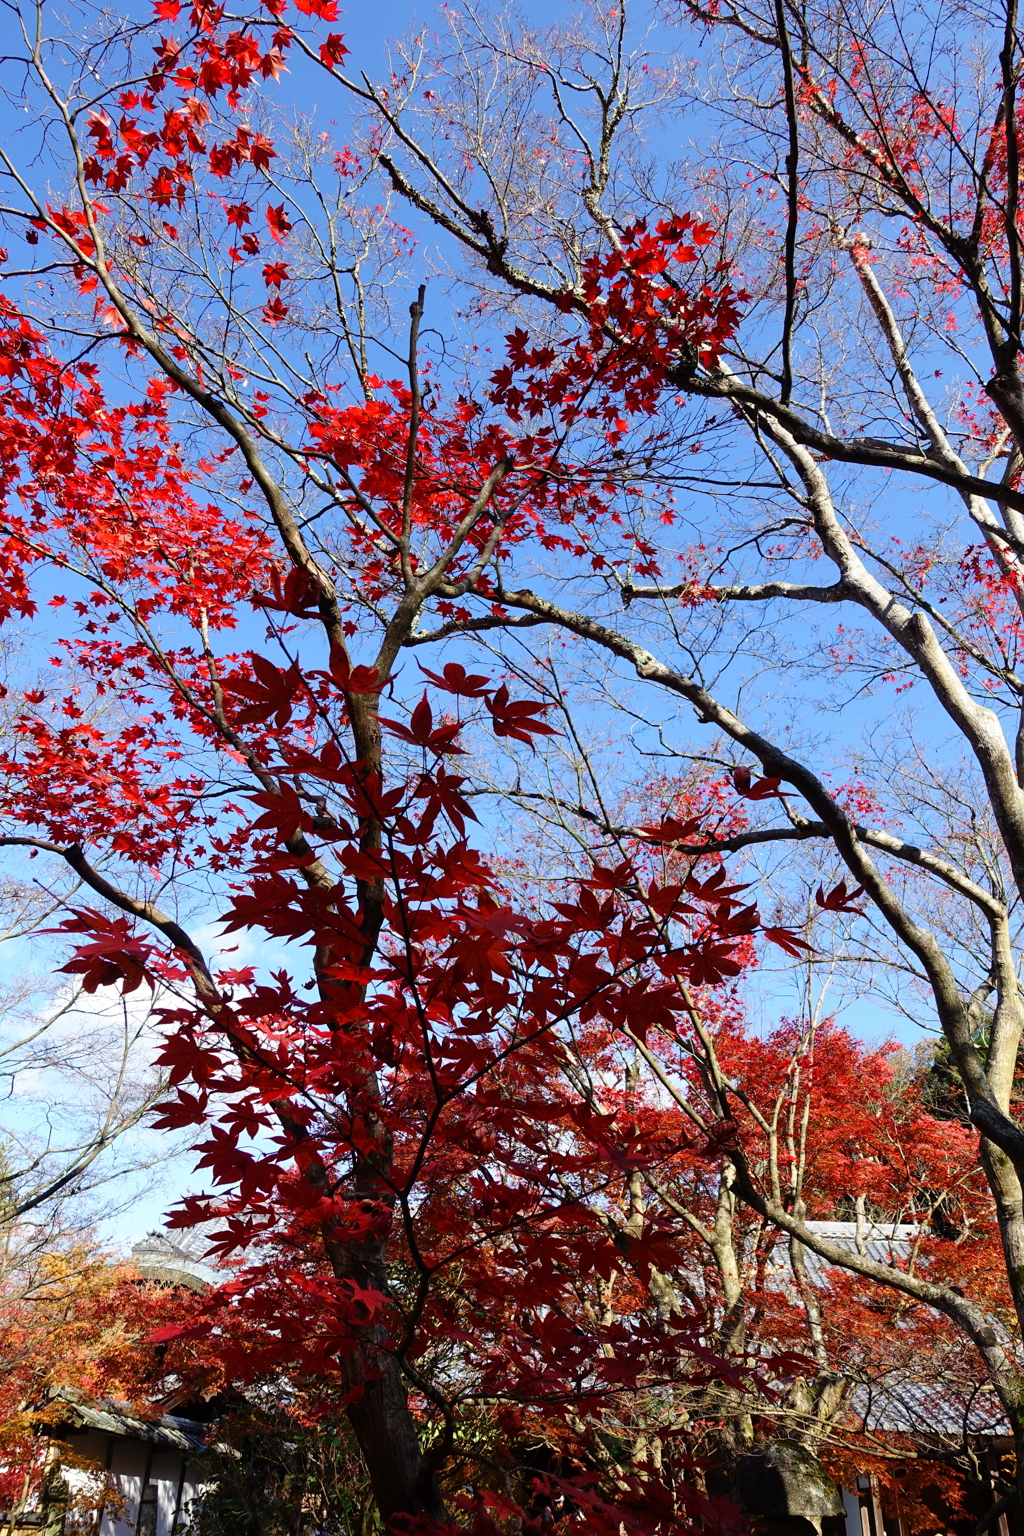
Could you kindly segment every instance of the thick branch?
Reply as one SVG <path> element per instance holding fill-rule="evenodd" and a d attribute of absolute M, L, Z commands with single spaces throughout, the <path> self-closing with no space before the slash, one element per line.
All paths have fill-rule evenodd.
<path fill-rule="evenodd" d="M 679 388 L 706 397 L 733 401 L 755 423 L 760 418 L 783 427 L 796 442 L 826 459 L 917 474 L 947 485 L 964 495 L 992 496 L 994 486 L 980 477 L 963 472 L 913 446 L 871 438 L 840 438 L 816 428 L 796 411 L 733 376 L 720 374 L 705 378 L 688 374 L 670 380 Z M 1000 501 L 1024 511 L 1024 491 L 1001 487 L 999 493 Z M 1005 534 L 1008 543 L 1016 543 Z"/>
<path fill-rule="evenodd" d="M 1007 1357 L 990 1317 L 966 1298 L 947 1286 L 933 1283 L 852 1251 L 819 1235 L 804 1222 L 796 1219 L 773 1201 L 764 1197 L 754 1184 L 742 1153 L 729 1154 L 737 1172 L 736 1189 L 741 1198 L 758 1214 L 830 1264 L 901 1292 L 949 1316 L 969 1335 L 984 1358 L 1005 1406 L 1010 1407 L 1007 1395 Z"/>

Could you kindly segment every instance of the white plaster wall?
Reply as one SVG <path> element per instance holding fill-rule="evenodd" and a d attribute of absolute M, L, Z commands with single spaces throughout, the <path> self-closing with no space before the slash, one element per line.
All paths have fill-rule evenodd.
<path fill-rule="evenodd" d="M 844 1507 L 846 1514 L 846 1536 L 863 1536 L 864 1530 L 860 1502 L 857 1494 L 844 1488 L 842 1492 Z"/>
<path fill-rule="evenodd" d="M 182 1491 L 178 1522 L 180 1527 L 188 1522 L 187 1506 L 197 1492 L 195 1468 L 189 1464 L 182 1482 L 183 1456 L 175 1450 L 152 1447 L 144 1443 L 115 1439 L 109 1472 L 126 1505 L 125 1518 L 115 1519 L 113 1510 L 105 1509 L 98 1536 L 133 1536 L 147 1463 L 149 1467 L 148 1481 L 157 1487 L 157 1536 L 173 1536 L 180 1484 Z M 62 1449 L 95 1462 L 99 1470 L 94 1474 L 65 1465 L 63 1470 L 69 1489 L 86 1491 L 94 1497 L 110 1451 L 111 1437 L 97 1430 L 71 1437 L 62 1442 Z"/>
<path fill-rule="evenodd" d="M 193 1465 L 187 1468 L 183 1488 L 181 1506 L 179 1514 L 179 1526 L 185 1528 L 190 1524 L 190 1511 L 189 1507 L 199 1491 L 200 1485 Z M 162 1532 L 157 1536 L 163 1536 Z"/>
<path fill-rule="evenodd" d="M 135 1518 L 141 1493 L 143 1478 L 149 1453 L 149 1447 L 139 1442 L 119 1441 L 115 1443 L 110 1470 L 113 1479 L 126 1504 L 126 1518 L 114 1520 L 112 1510 L 105 1511 L 98 1536 L 133 1536 Z"/>
<path fill-rule="evenodd" d="M 95 1500 L 99 1494 L 110 1442 L 108 1436 L 98 1431 L 91 1430 L 86 1434 L 70 1436 L 56 1442 L 62 1461 L 61 1471 L 70 1493 L 73 1497 L 77 1494 L 90 1501 Z M 95 1472 L 69 1466 L 65 1458 L 69 1454 L 89 1460 L 95 1464 Z"/>
<path fill-rule="evenodd" d="M 183 1457 L 179 1453 L 171 1450 L 155 1450 L 148 1480 L 157 1485 L 157 1527 L 156 1536 L 171 1536 Z"/>

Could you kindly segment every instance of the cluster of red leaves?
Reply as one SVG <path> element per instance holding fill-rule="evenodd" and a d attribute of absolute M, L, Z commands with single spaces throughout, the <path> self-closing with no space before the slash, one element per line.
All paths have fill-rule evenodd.
<path fill-rule="evenodd" d="M 151 866 L 216 825 L 196 810 L 206 780 L 194 771 L 175 772 L 185 755 L 181 732 L 209 731 L 210 681 L 203 656 L 194 643 L 196 631 L 233 629 L 240 605 L 270 565 L 267 542 L 258 524 L 202 499 L 202 483 L 217 466 L 188 469 L 172 439 L 168 421 L 168 385 L 154 379 L 135 403 L 111 405 L 90 362 L 67 368 L 50 356 L 38 331 L 5 300 L 0 301 L 0 537 L 0 618 L 31 617 L 36 609 L 33 581 L 74 624 L 51 661 L 53 684 L 26 689 L 15 719 L 15 742 L 1 752 L 4 811 L 66 843 L 95 839 Z M 82 701 L 118 701 L 127 711 L 116 729 Z M 163 622 L 180 629 L 185 645 L 152 630 Z M 77 585 L 81 595 L 69 604 L 66 592 Z M 167 688 L 173 672 L 180 685 Z"/>
<path fill-rule="evenodd" d="M 493 375 L 489 400 L 505 417 L 480 423 L 481 407 L 464 400 L 445 410 L 433 394 L 419 430 L 423 461 L 414 496 L 414 522 L 442 544 L 466 513 L 464 486 L 477 485 L 503 457 L 519 465 L 468 537 L 450 576 L 463 580 L 497 523 L 504 548 L 534 537 L 546 547 L 596 559 L 585 543 L 561 530 L 605 518 L 614 497 L 613 456 L 631 424 L 650 419 L 677 369 L 712 362 L 733 333 L 745 295 L 732 289 L 724 262 L 684 286 L 682 278 L 714 238 L 710 227 L 683 213 L 650 229 L 641 224 L 626 231 L 616 252 L 586 260 L 578 287 L 562 298 L 575 323 L 563 336 L 537 347 L 522 329 L 508 335 L 506 361 Z M 227 366 L 230 378 L 244 380 L 245 327 L 280 327 L 289 317 L 294 276 L 287 252 L 293 230 L 306 216 L 298 204 L 273 203 L 267 174 L 278 154 L 270 140 L 251 129 L 240 95 L 257 80 L 276 76 L 296 38 L 279 0 L 263 0 L 248 23 L 237 27 L 220 6 L 192 5 L 188 36 L 162 39 L 147 90 L 121 93 L 120 116 L 98 109 L 90 123 L 86 181 L 111 200 L 128 229 L 138 205 L 163 213 L 208 190 L 208 226 L 224 219 L 223 240 L 232 268 L 224 296 L 232 313 L 247 318 L 237 337 L 239 367 Z M 404 468 L 390 449 L 410 416 L 406 386 L 370 379 L 381 398 L 340 407 L 321 386 L 298 399 L 285 391 L 255 390 L 247 408 L 258 421 L 278 406 L 305 416 L 307 461 L 332 467 L 352 493 L 350 536 L 364 581 L 386 591 L 394 578 L 379 533 L 402 523 Z M 88 262 L 95 254 L 90 221 L 104 222 L 108 207 L 94 200 L 89 209 L 56 208 L 34 223 L 75 259 L 80 292 L 97 295 L 98 308 L 126 344 L 121 320 L 103 297 Z M 202 381 L 204 359 L 175 315 L 159 313 L 143 290 L 136 297 L 155 330 Z M 144 221 L 121 240 L 145 249 L 157 239 Z M 329 68 L 341 61 L 346 49 L 334 34 L 320 48 Z M 585 453 L 574 457 L 565 438 L 567 427 L 589 434 Z M 132 276 L 108 253 L 112 273 L 130 294 Z M 158 18 L 176 19 L 183 7 L 160 0 Z M 162 241 L 178 242 L 179 227 L 161 219 Z M 489 595 L 487 577 L 475 572 L 476 594 Z M 346 174 L 347 149 L 337 157 L 339 177 Z M 298 8 L 325 19 L 324 5 Z M 268 262 L 264 242 L 268 236 L 277 248 Z"/>
<path fill-rule="evenodd" d="M 948 1220 L 954 1220 L 954 1205 L 968 1232 L 987 1243 L 994 1240 L 995 1231 L 974 1152 L 976 1135 L 965 1122 L 935 1116 L 921 1092 L 921 1069 L 912 1069 L 905 1054 L 893 1046 L 873 1047 L 863 1045 L 829 1021 L 812 1033 L 796 1023 L 784 1023 L 762 1040 L 746 1031 L 741 1020 L 732 1019 L 717 1042 L 723 1066 L 762 1110 L 773 1105 L 778 1095 L 806 1099 L 814 1106 L 802 1169 L 807 1203 L 824 1213 L 845 1197 L 865 1196 L 870 1208 L 898 1213 L 903 1210 L 911 1222 L 928 1207 L 928 1197 L 946 1191 Z M 739 1107 L 747 1153 L 756 1161 L 761 1133 Z M 947 1250 L 949 1262 L 961 1264 L 965 1250 L 961 1241 L 957 1257 Z M 792 1146 L 785 1156 L 797 1156 Z"/>
<path fill-rule="evenodd" d="M 227 17 L 223 6 L 197 0 L 187 7 L 187 25 L 180 36 L 163 35 L 154 46 L 151 70 L 141 91 L 137 81 L 117 95 L 117 113 L 103 105 L 91 111 L 86 130 L 90 145 L 82 166 L 85 183 L 102 197 L 140 199 L 162 215 L 182 209 L 205 176 L 222 189 L 244 171 L 252 177 L 261 206 L 245 201 L 245 194 L 215 196 L 225 224 L 231 261 L 243 265 L 261 253 L 261 229 L 278 245 L 293 227 L 285 202 L 271 203 L 259 178 L 279 155 L 272 141 L 249 125 L 241 99 L 256 82 L 279 79 L 297 35 L 285 19 L 286 0 L 262 0 L 253 15 L 240 23 Z M 86 258 L 94 249 L 87 221 L 76 211 L 50 209 L 46 218 L 36 220 L 28 238 L 38 240 L 38 230 L 63 229 Z M 289 313 L 278 292 L 289 271 L 282 262 L 269 262 L 261 270 L 267 296 L 262 315 L 266 324 L 276 324 Z M 340 63 L 348 51 L 339 35 L 330 33 L 320 47 L 321 60 L 329 69 Z M 297 0 L 297 12 L 330 21 L 338 15 L 333 0 Z M 176 0 L 157 0 L 153 8 L 156 25 L 177 22 L 186 8 Z M 81 267 L 78 273 L 82 293 L 96 291 L 96 277 Z M 177 225 L 161 220 L 163 236 L 173 242 L 180 239 Z M 138 247 L 150 246 L 153 236 L 140 231 L 127 237 Z"/>
<path fill-rule="evenodd" d="M 216 1015 L 175 1009 L 162 1059 L 179 1091 L 163 1111 L 166 1126 L 215 1123 L 201 1146 L 202 1162 L 229 1197 L 189 1203 L 188 1219 L 223 1218 L 222 1251 L 271 1242 L 275 1251 L 328 1222 L 338 1239 L 356 1244 L 393 1227 L 396 1244 L 414 1243 L 405 1262 L 438 1277 L 458 1267 L 462 1307 L 472 1295 L 478 1368 L 490 1394 L 537 1394 L 551 1369 L 580 1371 L 576 1349 L 556 1348 L 550 1334 L 567 1328 L 564 1306 L 535 1318 L 528 1335 L 505 1327 L 509 1308 L 544 1314 L 539 1276 L 558 1286 L 621 1266 L 625 1254 L 609 1229 L 605 1201 L 631 1167 L 659 1165 L 693 1142 L 674 1114 L 658 1113 L 642 1127 L 603 1096 L 583 1097 L 567 1077 L 566 1025 L 608 1038 L 618 1029 L 679 1031 L 680 980 L 708 988 L 740 973 L 761 917 L 723 873 L 665 882 L 630 860 L 594 870 L 544 916 L 518 911 L 463 833 L 474 812 L 444 760 L 454 747 L 456 727 L 436 728 L 426 699 L 392 732 L 435 758 L 421 774 L 386 788 L 328 743 L 318 754 L 284 745 L 276 771 L 332 796 L 332 827 L 323 829 L 293 792 L 256 796 L 261 849 L 226 913 L 227 927 L 330 952 L 334 988 L 315 1000 L 285 972 L 267 983 L 250 970 L 225 973 Z M 383 880 L 386 939 L 371 966 L 363 963 L 365 935 L 352 900 L 297 879 L 302 864 L 284 845 L 300 829 L 317 857 L 332 857 L 352 880 Z M 346 1308 L 364 1325 L 377 1300 L 344 1283 L 344 1305 L 312 1303 L 314 1316 L 332 1314 L 329 1334 L 309 1337 L 308 1369 L 344 1351 Z M 415 1350 L 462 1330 L 440 1283 L 421 1298 Z M 346 1183 L 347 1158 L 371 1158 L 383 1135 L 391 1150 L 389 1178 L 373 1198 L 353 1196 Z M 627 1243 L 628 1264 L 642 1282 L 652 1265 L 671 1267 L 673 1234 L 654 1223 Z M 97 934 L 88 955 L 134 979 L 138 956 L 111 930 L 104 945 Z M 510 711 L 507 692 L 450 664 L 440 681 Z M 337 1173 L 338 1188 L 313 1192 L 294 1167 L 314 1154 Z M 594 1362 L 600 1381 L 650 1370 L 653 1339 L 626 1364 Z M 290 1331 L 271 1268 L 252 1271 L 270 1288 L 266 1322 Z M 484 1365 L 485 1311 L 500 1299 L 493 1371 Z M 292 1136 L 275 1134 L 269 1105 L 289 1099 Z M 371 853 L 361 845 L 368 820 L 384 825 L 384 847 Z M 545 728 L 527 704 L 512 723 L 523 734 Z M 247 710 L 281 719 L 277 692 Z"/>
<path fill-rule="evenodd" d="M 545 417 L 553 410 L 561 423 L 583 420 L 599 423 L 612 446 L 626 433 L 630 415 L 652 415 L 674 369 L 713 363 L 736 328 L 745 294 L 735 292 L 727 282 L 716 288 L 704 282 L 693 291 L 682 286 L 676 266 L 692 264 L 716 236 L 712 227 L 684 215 L 659 222 L 653 232 L 642 222 L 624 231 L 618 250 L 590 257 L 584 265 L 578 290 L 564 293 L 561 308 L 582 318 L 582 334 L 538 347 L 521 327 L 508 336 L 508 361 L 492 375 L 491 399 L 504 407 L 513 421 Z"/>
<path fill-rule="evenodd" d="M 544 917 L 519 912 L 461 833 L 472 813 L 444 759 L 455 745 L 451 726 L 437 732 L 426 700 L 395 733 L 435 759 L 419 776 L 386 789 L 327 746 L 318 756 L 285 747 L 278 769 L 332 794 L 335 825 L 325 834 L 293 795 L 258 795 L 258 827 L 268 841 L 227 913 L 228 927 L 331 952 L 334 987 L 315 1000 L 285 972 L 266 983 L 249 970 L 221 975 L 217 1010 L 165 1010 L 170 1033 L 161 1058 L 177 1090 L 160 1123 L 205 1127 L 197 1148 L 218 1194 L 186 1200 L 178 1222 L 218 1220 L 218 1253 L 249 1252 L 245 1271 L 212 1301 L 208 1327 L 229 1374 L 244 1378 L 283 1367 L 360 1392 L 347 1366 L 369 1333 L 461 1403 L 491 1403 L 503 1446 L 537 1432 L 563 1436 L 577 1460 L 587 1461 L 587 1437 L 571 1426 L 612 1423 L 623 1394 L 743 1377 L 742 1363 L 719 1358 L 700 1308 L 659 1320 L 647 1291 L 651 1273 L 674 1274 L 684 1256 L 686 1228 L 666 1211 L 627 1231 L 621 1207 L 624 1182 L 635 1168 L 662 1174 L 681 1156 L 714 1161 L 723 1155 L 720 1139 L 692 1135 L 664 1105 L 626 1100 L 617 1088 L 580 1092 L 573 1061 L 613 1062 L 619 1030 L 681 1034 L 680 980 L 706 989 L 741 971 L 760 918 L 722 874 L 665 882 L 630 860 L 594 870 Z M 355 905 L 296 879 L 298 863 L 284 846 L 298 825 L 321 857 L 328 850 L 352 878 L 384 880 L 386 937 L 371 967 L 361 963 L 365 939 Z M 583 1479 L 572 1499 L 595 1502 L 587 1518 L 651 1532 L 687 1513 L 658 1483 L 638 1482 L 634 1503 L 619 1489 L 612 1509 Z M 383 1242 L 389 1254 L 389 1293 L 359 1276 L 358 1255 Z M 498 690 L 452 664 L 438 681 L 493 705 Z M 596 1315 L 590 1297 L 615 1279 L 619 1303 L 611 1320 Z M 327 1236 L 352 1256 L 341 1278 L 323 1262 Z M 138 959 L 112 940 L 103 958 L 130 977 Z M 367 820 L 384 825 L 384 847 L 370 855 L 361 846 Z M 352 1169 L 378 1167 L 386 1145 L 387 1170 L 356 1187 Z M 301 1176 L 312 1159 L 329 1174 L 318 1186 Z M 458 835 L 441 843 L 436 832 L 445 821 Z M 278 711 L 276 695 L 249 710 Z M 520 714 L 518 728 L 538 728 L 534 715 Z"/>
<path fill-rule="evenodd" d="M 863 176 L 894 193 L 907 221 L 896 236 L 896 247 L 908 257 L 903 270 L 910 289 L 920 277 L 932 297 L 949 305 L 943 318 L 941 303 L 935 314 L 951 330 L 957 330 L 958 301 L 974 282 L 971 262 L 991 263 L 1008 287 L 1013 260 L 1005 204 L 1015 152 L 1008 149 L 1016 136 L 1009 134 L 998 87 L 990 109 L 983 95 L 970 106 L 951 80 L 922 82 L 919 72 L 905 61 L 891 72 L 892 16 L 861 37 L 853 29 L 830 42 L 831 60 L 818 67 L 796 66 L 797 103 L 832 132 L 831 150 L 837 174 L 831 188 L 858 222 L 862 217 Z M 974 142 L 979 177 L 992 194 L 979 198 L 972 178 L 947 175 L 948 156 L 962 154 L 967 142 Z M 1024 107 L 1015 106 L 1017 137 L 1024 129 Z M 956 252 L 956 242 L 975 254 L 966 262 Z M 883 105 L 878 82 L 885 76 L 889 87 Z"/>

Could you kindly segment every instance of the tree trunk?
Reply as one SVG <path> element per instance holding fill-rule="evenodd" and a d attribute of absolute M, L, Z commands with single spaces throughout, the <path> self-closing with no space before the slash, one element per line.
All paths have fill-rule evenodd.
<path fill-rule="evenodd" d="M 381 1358 L 382 1374 L 366 1383 L 360 1395 L 349 1405 L 347 1413 L 364 1458 L 377 1506 L 386 1526 L 399 1514 L 424 1515 L 439 1520 L 447 1520 L 448 1516 L 431 1467 L 422 1453 L 411 1417 L 406 1390 L 397 1361 L 389 1356 Z"/>

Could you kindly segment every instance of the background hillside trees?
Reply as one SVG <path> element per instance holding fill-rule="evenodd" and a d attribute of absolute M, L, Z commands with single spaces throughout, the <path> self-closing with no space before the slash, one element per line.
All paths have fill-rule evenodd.
<path fill-rule="evenodd" d="M 148 1339 L 159 1326 L 187 1326 L 197 1311 L 197 1298 L 188 1292 L 144 1283 L 131 1264 L 122 1263 L 84 1238 L 78 1242 L 54 1242 L 46 1252 L 37 1251 L 5 1266 L 0 1282 L 0 1503 L 11 1526 L 26 1505 L 35 1509 L 48 1497 L 66 1507 L 72 1529 L 91 1528 L 105 1503 L 116 1512 L 123 1500 L 107 1468 L 75 1453 L 74 1443 L 61 1445 L 59 1463 L 53 1458 L 51 1436 L 68 1419 L 68 1401 L 113 1402 L 142 1419 L 158 1419 L 194 1394 L 214 1393 L 220 1380 L 213 1356 L 202 1357 L 191 1344 L 156 1347 Z M 61 1467 L 75 1467 L 89 1474 L 70 1497 L 67 1487 L 56 1489 Z"/>

